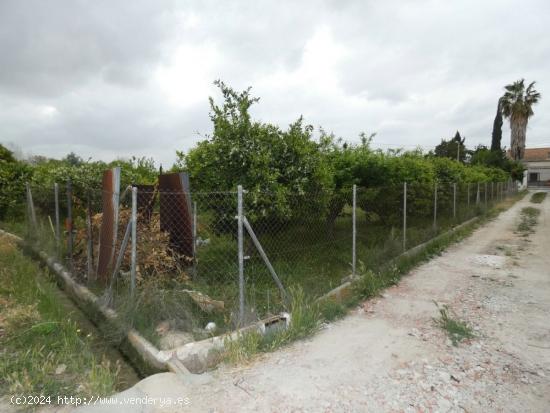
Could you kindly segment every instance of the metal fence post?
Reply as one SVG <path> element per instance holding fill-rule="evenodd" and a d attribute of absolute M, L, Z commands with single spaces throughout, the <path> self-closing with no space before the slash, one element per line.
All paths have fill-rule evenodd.
<path fill-rule="evenodd" d="M 486 181 L 484 185 L 485 186 L 484 195 L 485 210 L 487 207 L 487 188 L 488 186 Z"/>
<path fill-rule="evenodd" d="M 468 211 L 469 213 L 470 201 L 470 183 L 468 183 L 467 186 L 467 203 Z"/>
<path fill-rule="evenodd" d="M 357 191 L 357 187 L 354 183 L 353 187 L 352 212 L 352 276 L 356 276 L 356 203 Z"/>
<path fill-rule="evenodd" d="M 434 205 L 433 209 L 434 211 L 433 222 L 433 226 L 434 232 L 437 228 L 437 206 L 438 190 L 438 186 L 437 181 L 434 185 Z"/>
<path fill-rule="evenodd" d="M 133 299 L 135 294 L 136 280 L 136 272 L 137 250 L 137 191 L 138 191 L 137 187 L 132 187 L 132 201 L 131 218 L 132 222 L 131 233 L 131 254 L 130 283 L 130 294 Z"/>
<path fill-rule="evenodd" d="M 67 230 L 67 251 L 68 265 L 71 272 L 73 269 L 73 232 L 72 209 L 72 186 L 70 178 L 67 182 L 67 189 L 66 187 L 67 195 L 67 226 L 66 224 Z"/>
<path fill-rule="evenodd" d="M 239 277 L 239 325 L 242 326 L 244 319 L 244 273 L 244 245 L 243 222 L 243 189 L 241 185 L 238 185 L 237 208 L 238 240 L 238 255 Z"/>
<path fill-rule="evenodd" d="M 477 206 L 480 202 L 480 184 L 478 181 L 477 186 L 476 200 L 476 204 Z"/>
<path fill-rule="evenodd" d="M 90 194 L 88 190 L 87 199 L 86 221 L 87 245 L 87 279 L 91 280 L 95 279 L 95 275 L 93 261 L 94 261 L 93 256 L 93 235 L 91 217 L 91 207 Z"/>
<path fill-rule="evenodd" d="M 29 199 L 28 188 L 28 184 L 29 183 L 25 182 L 25 200 L 26 198 L 25 207 L 25 237 L 30 239 L 31 235 L 31 219 L 30 208 Z"/>
<path fill-rule="evenodd" d="M 495 199 L 494 192 L 494 182 L 491 182 L 491 195 L 490 199 L 493 203 L 494 201 L 494 197 Z"/>
<path fill-rule="evenodd" d="M 39 229 L 38 228 L 34 206 L 32 195 L 32 192 L 29 184 L 28 182 L 24 185 L 26 185 L 27 201 L 27 205 L 30 222 L 35 232 Z"/>
<path fill-rule="evenodd" d="M 55 213 L 55 226 L 56 246 L 56 250 L 57 258 L 59 258 L 60 254 L 60 239 L 61 241 L 60 232 L 60 220 L 59 197 L 59 188 L 58 183 L 54 183 L 54 191 Z"/>
<path fill-rule="evenodd" d="M 197 203 L 198 202 L 194 201 L 193 206 L 193 226 L 192 230 L 193 246 L 193 278 L 196 279 L 197 277 L 197 259 L 196 255 L 197 241 Z"/>
<path fill-rule="evenodd" d="M 453 219 L 456 219 L 456 183 L 457 182 L 453 183 Z"/>
<path fill-rule="evenodd" d="M 404 182 L 403 187 L 403 251 L 406 251 L 406 238 L 407 218 L 407 184 L 408 183 Z"/>

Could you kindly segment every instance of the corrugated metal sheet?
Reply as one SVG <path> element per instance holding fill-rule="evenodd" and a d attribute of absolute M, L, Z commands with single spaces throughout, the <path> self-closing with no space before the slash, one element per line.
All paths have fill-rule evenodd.
<path fill-rule="evenodd" d="M 193 256 L 192 213 L 189 180 L 188 174 L 184 173 L 173 173 L 171 174 L 164 174 L 159 176 L 160 219 L 161 230 L 169 233 L 170 237 L 170 246 L 172 250 L 187 257 L 190 262 Z"/>

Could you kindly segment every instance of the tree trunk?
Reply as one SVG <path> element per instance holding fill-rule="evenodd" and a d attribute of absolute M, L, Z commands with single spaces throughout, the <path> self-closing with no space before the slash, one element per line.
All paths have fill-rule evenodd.
<path fill-rule="evenodd" d="M 513 115 L 510 120 L 511 134 L 511 155 L 514 160 L 520 160 L 524 157 L 526 138 L 527 118 L 523 116 Z"/>

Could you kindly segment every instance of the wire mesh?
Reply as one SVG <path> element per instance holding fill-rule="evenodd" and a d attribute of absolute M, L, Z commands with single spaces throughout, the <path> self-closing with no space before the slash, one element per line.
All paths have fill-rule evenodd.
<path fill-rule="evenodd" d="M 213 321 L 217 327 L 216 332 L 227 331 L 286 309 L 285 296 L 276 282 L 277 277 L 286 291 L 299 288 L 312 297 L 319 297 L 337 286 L 352 272 L 353 252 L 353 187 L 323 193 L 279 193 L 263 191 L 244 191 L 243 217 L 251 228 L 244 228 L 244 319 L 240 320 L 237 200 L 237 192 L 188 192 L 159 190 L 157 185 L 137 185 L 136 256 L 136 288 L 132 290 L 131 187 L 122 187 L 120 192 L 71 187 L 59 182 L 56 201 L 54 187 L 30 186 L 26 195 L 27 239 L 52 255 L 57 255 L 81 282 L 88 285 L 106 304 L 116 309 L 127 321 L 155 343 L 162 339 L 162 326 L 166 324 L 197 339 L 208 337 L 213 332 L 204 328 Z M 407 183 L 405 204 L 405 186 L 400 184 L 366 188 L 358 187 L 356 191 L 356 256 L 358 271 L 377 270 L 407 249 L 414 247 L 471 218 L 482 214 L 504 197 L 515 192 L 509 183 L 415 183 Z"/>
<path fill-rule="evenodd" d="M 352 251 L 352 189 L 348 188 L 335 194 L 323 193 L 293 193 L 281 195 L 276 193 L 252 191 L 245 194 L 244 213 L 283 286 L 288 290 L 300 287 L 306 294 L 316 297 L 321 295 L 340 284 L 342 279 L 351 273 Z M 283 293 L 279 290 L 273 277 L 252 238 L 247 234 L 245 238 L 245 273 L 247 312 L 248 318 L 261 317 L 281 311 L 285 306 Z"/>

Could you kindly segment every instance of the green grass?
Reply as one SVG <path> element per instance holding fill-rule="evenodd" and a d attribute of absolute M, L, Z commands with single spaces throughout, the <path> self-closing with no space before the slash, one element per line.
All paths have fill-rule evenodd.
<path fill-rule="evenodd" d="M 225 327 L 233 326 L 232 320 L 227 319 L 228 315 L 224 313 L 216 312 L 207 313 L 201 310 L 198 306 L 183 289 L 189 288 L 189 286 L 178 282 L 164 283 L 154 279 L 150 279 L 141 284 L 136 290 L 135 296 L 132 298 L 129 293 L 129 287 L 127 282 L 121 282 L 118 286 L 118 291 L 114 296 L 113 306 L 117 312 L 122 325 L 126 329 L 130 327 L 134 328 L 155 345 L 159 345 L 160 338 L 156 331 L 157 326 L 164 321 L 169 321 L 172 327 L 180 331 L 186 331 L 192 334 L 197 341 L 210 337 L 203 329 L 208 322 L 215 322 L 220 329 L 217 333 L 225 332 Z M 107 331 L 108 339 L 114 344 L 118 344 L 125 336 L 125 330 L 116 328 Z"/>
<path fill-rule="evenodd" d="M 508 208 L 515 202 L 523 197 L 525 193 L 520 194 L 499 204 L 489 210 L 475 223 L 443 236 L 428 245 L 418 253 L 412 256 L 402 256 L 380 263 L 376 271 L 368 267 L 360 261 L 358 268 L 359 278 L 353 282 L 351 295 L 343 302 L 335 302 L 331 300 L 313 301 L 310 295 L 305 296 L 301 289 L 294 290 L 293 299 L 291 308 L 293 321 L 289 330 L 266 336 L 256 332 L 247 333 L 242 335 L 239 340 L 226 342 L 225 350 L 222 356 L 226 362 L 233 363 L 247 362 L 259 353 L 270 351 L 296 340 L 306 337 L 315 333 L 322 322 L 331 321 L 345 316 L 349 308 L 355 307 L 360 302 L 375 296 L 388 287 L 397 284 L 402 276 L 421 263 L 429 260 L 433 257 L 440 254 L 450 245 L 461 240 L 469 235 L 478 227 Z M 295 312 L 299 315 L 296 319 Z"/>
<path fill-rule="evenodd" d="M 475 337 L 474 333 L 471 327 L 465 322 L 453 317 L 456 317 L 451 311 L 447 305 L 440 306 L 436 303 L 435 303 L 440 314 L 439 318 L 434 318 L 434 321 L 437 326 L 446 331 L 454 346 L 458 346 L 460 342 L 466 339 L 470 339 Z"/>
<path fill-rule="evenodd" d="M 0 394 L 41 394 L 46 396 L 69 395 L 105 395 L 114 392 L 118 383 L 119 366 L 96 356 L 92 348 L 93 338 L 82 331 L 64 305 L 59 301 L 55 284 L 45 277 L 38 276 L 41 271 L 35 262 L 26 257 L 9 241 L 4 237 L 0 237 Z"/>
<path fill-rule="evenodd" d="M 238 339 L 233 341 L 227 340 L 224 347 L 224 352 L 222 356 L 225 361 L 233 364 L 246 362 L 250 360 L 259 353 L 264 352 L 272 351 L 282 346 L 297 340 L 313 335 L 319 328 L 323 319 L 321 305 L 308 298 L 301 289 L 294 289 L 290 292 L 291 298 L 291 302 L 290 306 L 291 314 L 291 319 L 290 326 L 286 329 L 281 330 L 263 335 L 257 331 L 243 333 Z M 332 310 L 331 314 L 335 314 Z"/>
<path fill-rule="evenodd" d="M 199 236 L 208 242 L 198 247 L 198 275 L 192 282 L 163 284 L 152 279 L 138 286 L 135 300 L 129 300 L 127 280 L 123 279 L 115 286 L 114 307 L 126 322 L 155 344 L 160 342 L 154 328 L 162 321 L 174 321 L 178 328 L 193 333 L 196 339 L 204 338 L 201 331 L 210 320 L 218 325 L 218 334 L 231 330 L 237 326 L 238 302 L 238 284 L 237 243 L 233 233 L 217 233 L 209 219 L 209 213 L 206 209 L 199 221 Z M 341 285 L 341 279 L 351 274 L 351 210 L 347 206 L 331 228 L 323 220 L 270 228 L 255 228 L 259 239 L 284 286 L 289 290 L 301 289 L 310 301 Z M 401 224 L 376 221 L 366 215 L 363 209 L 357 208 L 357 260 L 365 263 L 358 273 L 363 275 L 361 285 L 355 286 L 356 294 L 344 303 L 324 303 L 319 308 L 323 320 L 329 321 L 342 317 L 348 309 L 361 299 L 371 297 L 384 288 L 397 282 L 401 275 L 420 262 L 438 253 L 449 244 L 465 235 L 464 231 L 434 243 L 416 257 L 395 259 L 403 252 Z M 288 309 L 266 266 L 247 235 L 245 241 L 245 292 L 247 320 L 252 321 Z M 491 217 L 497 203 L 490 199 L 486 209 L 483 201 L 476 207 L 473 195 L 469 206 L 463 196 L 457 200 L 457 217 L 453 217 L 448 204 L 442 203 L 438 212 L 437 227 L 433 227 L 433 216 L 415 216 L 415 204 L 411 202 L 407 230 L 407 249 L 420 244 L 475 216 Z M 225 312 L 209 314 L 201 311 L 180 291 L 185 288 L 197 290 L 225 304 Z M 40 243 L 48 244 L 48 225 L 41 225 L 44 240 Z M 89 285 L 98 295 L 102 295 L 102 289 Z M 86 268 L 82 264 L 76 268 Z"/>
<path fill-rule="evenodd" d="M 0 229 L 22 237 L 23 236 L 25 235 L 26 226 L 25 222 L 21 221 L 1 221 L 0 224 Z"/>
<path fill-rule="evenodd" d="M 536 192 L 531 196 L 530 201 L 532 203 L 539 203 L 539 204 L 543 202 L 547 195 L 547 192 Z"/>
<path fill-rule="evenodd" d="M 540 209 L 535 208 L 531 207 L 523 207 L 520 213 L 520 221 L 517 226 L 517 232 L 523 236 L 527 236 L 534 232 L 534 228 L 537 224 L 540 213 Z"/>
<path fill-rule="evenodd" d="M 439 254 L 451 244 L 457 242 L 467 236 L 486 220 L 491 219 L 509 206 L 503 205 L 490 211 L 481 222 L 466 227 L 444 236 L 430 244 L 418 254 L 411 256 L 404 256 L 391 260 L 380 266 L 378 272 L 367 268 L 363 263 L 359 262 L 359 278 L 352 283 L 352 293 L 342 304 L 331 300 L 313 301 L 311 297 L 305 295 L 301 289 L 293 290 L 291 307 L 292 315 L 292 324 L 288 330 L 265 336 L 257 332 L 244 333 L 237 341 L 227 341 L 223 357 L 226 362 L 233 363 L 240 363 L 249 361 L 259 353 L 270 351 L 296 340 L 306 337 L 315 333 L 322 322 L 331 321 L 345 316 L 349 308 L 356 306 L 361 301 L 374 297 L 386 288 L 399 282 L 402 276 L 421 263 Z"/>
<path fill-rule="evenodd" d="M 359 278 L 352 284 L 353 295 L 347 299 L 344 305 L 348 307 L 352 307 L 362 300 L 372 298 L 388 287 L 397 284 L 403 275 L 407 273 L 415 267 L 424 262 L 428 261 L 435 256 L 439 255 L 451 244 L 458 242 L 471 234 L 474 230 L 488 221 L 493 219 L 516 202 L 525 196 L 526 192 L 522 192 L 496 205 L 481 216 L 479 220 L 472 224 L 464 227 L 451 233 L 447 233 L 436 240 L 432 241 L 417 254 L 410 256 L 400 256 L 385 262 L 380 265 L 375 269 L 368 267 L 361 263 L 359 266 Z"/>

